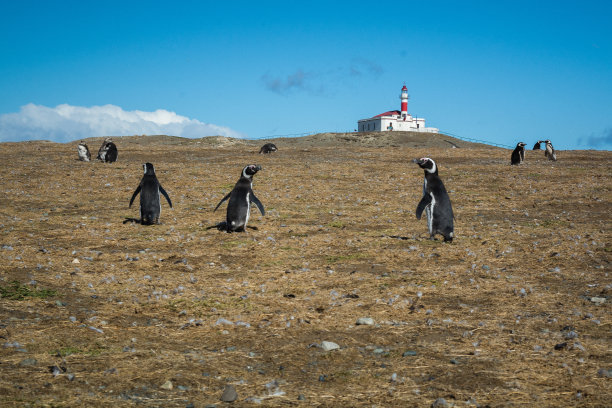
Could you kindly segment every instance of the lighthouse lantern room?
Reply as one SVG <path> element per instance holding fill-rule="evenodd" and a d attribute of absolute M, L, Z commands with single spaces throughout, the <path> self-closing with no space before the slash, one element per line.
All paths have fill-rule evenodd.
<path fill-rule="evenodd" d="M 358 129 L 361 132 L 376 131 L 411 131 L 435 133 L 439 132 L 438 128 L 426 127 L 424 118 L 412 117 L 408 112 L 408 101 L 409 97 L 406 85 L 404 85 L 401 90 L 400 98 L 401 102 L 401 111 L 394 110 L 385 112 L 368 119 L 363 119 L 358 121 Z"/>

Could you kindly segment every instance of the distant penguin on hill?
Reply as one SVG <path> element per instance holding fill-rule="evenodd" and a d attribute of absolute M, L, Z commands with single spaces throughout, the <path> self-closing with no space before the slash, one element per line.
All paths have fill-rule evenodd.
<path fill-rule="evenodd" d="M 275 144 L 271 143 L 265 143 L 261 148 L 259 152 L 259 154 L 266 154 L 274 152 L 278 150 Z"/>
<path fill-rule="evenodd" d="M 221 223 L 216 227 L 227 232 L 240 232 L 246 229 L 250 214 L 251 203 L 255 203 L 262 215 L 265 215 L 264 206 L 255 195 L 252 189 L 252 183 L 253 177 L 262 167 L 258 165 L 253 164 L 245 166 L 242 171 L 241 176 L 230 193 L 229 193 L 216 205 L 214 212 L 223 202 L 229 198 L 225 223 Z"/>
<path fill-rule="evenodd" d="M 77 147 L 79 159 L 80 161 L 84 161 L 89 162 L 91 159 L 91 154 L 87 146 L 82 140 Z"/>
<path fill-rule="evenodd" d="M 524 159 L 525 152 L 525 148 L 526 144 L 522 142 L 518 142 L 514 150 L 511 155 L 511 165 L 519 165 L 523 163 Z"/>
<path fill-rule="evenodd" d="M 107 150 L 106 147 L 107 144 L 112 142 L 112 139 L 110 138 L 105 138 L 100 147 L 98 151 L 97 158 L 97 159 L 102 161 L 105 162 L 105 158 Z"/>
<path fill-rule="evenodd" d="M 452 242 L 454 235 L 454 227 L 453 222 L 454 218 L 450 199 L 445 188 L 443 183 L 438 174 L 438 169 L 436 163 L 430 158 L 422 158 L 420 159 L 414 159 L 413 162 L 419 165 L 424 171 L 423 195 L 416 209 L 416 217 L 420 220 L 423 210 L 426 210 L 428 228 L 431 240 L 437 234 L 441 234 L 444 238 L 444 242 Z"/>
<path fill-rule="evenodd" d="M 544 141 L 545 145 L 545 157 L 548 157 L 549 161 L 550 160 L 556 161 L 557 159 L 555 151 L 551 142 L 549 141 L 551 140 L 546 140 Z"/>
<path fill-rule="evenodd" d="M 143 164 L 144 174 L 138 186 L 132 196 L 129 205 L 130 209 L 136 196 L 140 193 L 140 223 L 146 225 L 159 224 L 159 219 L 161 212 L 161 204 L 160 193 L 164 195 L 171 209 L 172 207 L 172 203 L 168 195 L 159 182 L 156 176 L 153 164 L 149 163 Z"/>
<path fill-rule="evenodd" d="M 541 143 L 544 141 L 539 141 L 535 143 L 532 150 L 541 150 Z"/>
<path fill-rule="evenodd" d="M 117 159 L 118 155 L 118 151 L 116 145 L 112 142 L 110 142 L 105 145 L 104 150 L 105 151 L 104 156 L 104 162 L 111 163 L 115 162 Z"/>

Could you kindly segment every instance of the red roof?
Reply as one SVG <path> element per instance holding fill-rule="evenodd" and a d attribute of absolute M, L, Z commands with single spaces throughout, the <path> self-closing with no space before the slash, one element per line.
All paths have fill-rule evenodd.
<path fill-rule="evenodd" d="M 378 117 L 387 116 L 401 115 L 401 112 L 397 110 L 392 110 L 394 111 L 388 111 L 375 116 L 374 117 L 374 118 Z"/>

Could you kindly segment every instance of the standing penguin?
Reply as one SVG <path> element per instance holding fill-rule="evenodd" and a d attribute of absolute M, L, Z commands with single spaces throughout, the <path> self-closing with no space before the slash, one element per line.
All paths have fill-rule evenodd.
<path fill-rule="evenodd" d="M 104 149 L 105 153 L 104 154 L 104 161 L 108 163 L 112 163 L 116 161 L 118 156 L 118 151 L 116 146 L 113 142 L 109 142 L 105 145 Z"/>
<path fill-rule="evenodd" d="M 106 146 L 108 143 L 112 143 L 112 139 L 110 138 L 105 138 L 100 147 L 98 151 L 97 158 L 97 159 L 102 161 L 105 162 L 105 158 L 107 151 Z"/>
<path fill-rule="evenodd" d="M 89 162 L 91 159 L 91 154 L 87 146 L 82 140 L 77 147 L 79 159 L 80 161 L 84 161 Z"/>
<path fill-rule="evenodd" d="M 218 225 L 219 230 L 224 227 L 227 232 L 240 232 L 246 229 L 250 214 L 251 202 L 255 203 L 262 215 L 265 215 L 264 206 L 255 195 L 252 189 L 252 181 L 253 177 L 262 167 L 258 165 L 253 164 L 245 166 L 242 171 L 241 176 L 235 185 L 232 191 L 225 196 L 218 204 L 215 208 L 214 211 L 226 200 L 229 198 L 227 209 L 225 226 L 223 223 Z"/>
<path fill-rule="evenodd" d="M 541 150 L 541 143 L 544 141 L 537 141 L 534 145 L 532 150 Z"/>
<path fill-rule="evenodd" d="M 546 140 L 544 141 L 545 145 L 545 157 L 548 157 L 549 161 L 550 160 L 556 161 L 557 160 L 556 156 L 555 151 L 550 140 Z"/>
<path fill-rule="evenodd" d="M 438 175 L 438 170 L 435 162 L 429 158 L 423 158 L 419 159 L 414 159 L 413 162 L 419 165 L 424 171 L 425 176 L 423 187 L 423 196 L 416 209 L 416 216 L 419 220 L 424 209 L 426 212 L 430 239 L 433 239 L 436 234 L 441 234 L 444 238 L 444 242 L 451 242 L 454 236 L 453 213 L 450 199 L 442 181 Z"/>
<path fill-rule="evenodd" d="M 134 192 L 129 203 L 130 208 L 136 196 L 140 193 L 140 211 L 141 217 L 140 222 L 144 225 L 158 224 L 161 211 L 160 193 L 163 194 L 172 209 L 172 204 L 168 195 L 159 182 L 156 176 L 153 164 L 149 163 L 143 164 L 144 170 L 144 175 L 141 180 L 139 185 Z"/>
<path fill-rule="evenodd" d="M 517 165 L 522 164 L 524 160 L 525 148 L 526 144 L 522 142 L 518 142 L 514 150 L 511 155 L 511 165 Z"/>

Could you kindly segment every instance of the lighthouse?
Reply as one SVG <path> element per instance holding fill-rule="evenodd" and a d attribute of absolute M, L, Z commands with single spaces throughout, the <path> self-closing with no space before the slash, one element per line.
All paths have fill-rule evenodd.
<path fill-rule="evenodd" d="M 401 93 L 400 97 L 401 101 L 401 117 L 404 121 L 407 119 L 408 111 L 407 109 L 409 96 L 408 95 L 408 91 L 406 85 L 404 84 L 402 90 L 401 88 Z"/>
<path fill-rule="evenodd" d="M 408 113 L 408 102 L 409 96 L 405 83 L 401 89 L 400 99 L 401 101 L 401 110 L 391 110 L 377 115 L 370 118 L 358 120 L 358 132 L 365 132 L 400 131 L 436 133 L 440 131 L 436 128 L 425 126 L 425 119 L 422 117 L 414 117 Z"/>

